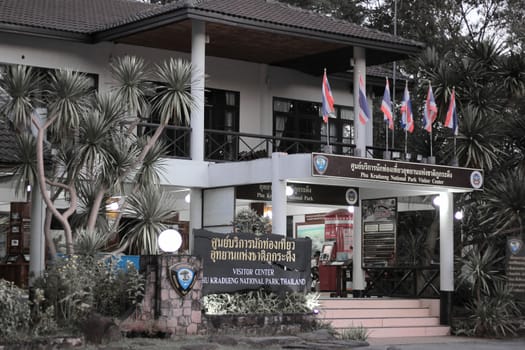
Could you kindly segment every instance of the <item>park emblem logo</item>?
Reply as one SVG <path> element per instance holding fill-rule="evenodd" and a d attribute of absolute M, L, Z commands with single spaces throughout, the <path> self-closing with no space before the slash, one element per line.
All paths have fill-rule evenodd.
<path fill-rule="evenodd" d="M 523 244 L 522 240 L 518 239 L 511 239 L 508 241 L 508 245 L 510 252 L 512 255 L 516 255 L 520 253 L 522 246 L 523 248 Z"/>
<path fill-rule="evenodd" d="M 324 156 L 315 156 L 314 161 L 314 166 L 316 170 L 319 174 L 323 174 L 326 172 L 328 165 L 328 158 Z"/>
<path fill-rule="evenodd" d="M 189 293 L 193 287 L 197 279 L 198 271 L 192 265 L 185 263 L 178 263 L 170 266 L 168 272 L 170 281 L 173 287 L 180 296 L 183 297 Z"/>

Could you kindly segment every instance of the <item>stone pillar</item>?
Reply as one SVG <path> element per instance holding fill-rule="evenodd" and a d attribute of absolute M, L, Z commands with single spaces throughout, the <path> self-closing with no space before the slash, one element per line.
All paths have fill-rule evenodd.
<path fill-rule="evenodd" d="M 454 290 L 454 229 L 453 224 L 454 216 L 453 193 L 442 193 L 439 195 L 440 233 L 440 300 L 440 320 L 442 325 L 450 325 L 451 317 L 452 298 Z"/>
<path fill-rule="evenodd" d="M 286 189 L 286 179 L 282 179 L 280 173 L 280 164 L 288 154 L 275 151 L 272 155 L 272 233 L 275 234 L 286 236 L 286 212 L 287 208 L 286 206 L 287 202 Z"/>
<path fill-rule="evenodd" d="M 140 268 L 146 275 L 145 295 L 140 308 L 121 323 L 120 327 L 123 332 L 135 332 L 139 333 L 158 332 L 171 336 L 180 335 L 191 335 L 203 333 L 201 308 L 202 288 L 202 264 L 199 258 L 186 255 L 173 255 L 141 256 L 140 263 Z M 197 279 L 191 291 L 183 297 L 179 295 L 169 279 L 170 267 L 178 263 L 190 264 L 198 272 Z"/>

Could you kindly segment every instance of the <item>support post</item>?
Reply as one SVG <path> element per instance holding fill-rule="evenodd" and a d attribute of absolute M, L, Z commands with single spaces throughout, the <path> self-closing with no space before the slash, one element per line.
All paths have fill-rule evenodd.
<path fill-rule="evenodd" d="M 195 102 L 191 112 L 191 129 L 192 127 L 190 154 L 193 161 L 204 161 L 204 113 L 205 63 L 206 27 L 204 22 L 197 20 L 192 20 L 191 57 L 192 70 L 191 77 L 191 94 Z M 190 220 L 189 245 L 190 252 L 193 252 L 193 230 L 202 228 L 202 193 L 201 189 L 191 189 L 190 194 Z"/>
<path fill-rule="evenodd" d="M 361 205 L 354 207 L 353 220 L 354 220 L 353 225 L 354 232 L 353 233 L 353 268 L 352 273 L 353 287 L 352 292 L 354 297 L 364 297 L 365 295 L 366 286 L 364 270 L 362 268 L 362 220 Z"/>
<path fill-rule="evenodd" d="M 45 269 L 45 247 L 44 226 L 45 210 L 41 192 L 38 184 L 35 184 L 31 190 L 31 218 L 30 241 L 30 251 L 29 274 L 29 286 L 32 286 L 35 279 L 41 276 Z"/>
<path fill-rule="evenodd" d="M 440 212 L 440 323 L 443 325 L 450 325 L 451 321 L 451 316 L 452 298 L 454 290 L 454 237 L 453 222 L 454 218 L 453 207 L 453 193 L 440 193 L 440 204 L 439 208 Z"/>
<path fill-rule="evenodd" d="M 359 78 L 361 75 L 366 86 L 366 68 L 365 49 L 361 47 L 354 47 L 353 54 L 354 67 L 353 72 L 353 83 L 354 105 L 354 123 L 355 135 L 356 155 L 362 157 L 366 157 L 367 125 L 362 125 L 358 118 L 359 112 Z M 371 120 L 366 124 L 372 124 Z"/>
<path fill-rule="evenodd" d="M 286 236 L 286 204 L 287 200 L 286 191 L 286 179 L 281 179 L 280 170 L 280 164 L 288 154 L 275 151 L 272 155 L 272 233 Z"/>

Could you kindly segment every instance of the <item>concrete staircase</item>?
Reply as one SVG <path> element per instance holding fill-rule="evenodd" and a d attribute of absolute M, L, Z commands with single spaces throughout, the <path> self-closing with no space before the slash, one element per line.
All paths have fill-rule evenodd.
<path fill-rule="evenodd" d="M 439 300 L 429 299 L 407 299 L 373 298 L 358 299 L 350 298 L 320 298 L 320 312 L 318 317 L 321 321 L 330 323 L 333 328 L 340 331 L 345 329 L 362 326 L 368 330 L 369 337 L 374 338 L 400 337 L 439 336 L 450 335 L 450 327 L 440 325 L 439 314 Z"/>

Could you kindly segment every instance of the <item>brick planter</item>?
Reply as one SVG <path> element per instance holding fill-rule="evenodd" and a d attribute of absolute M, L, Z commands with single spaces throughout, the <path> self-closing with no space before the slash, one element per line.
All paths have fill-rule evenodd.
<path fill-rule="evenodd" d="M 269 315 L 202 315 L 203 326 L 209 334 L 235 334 L 264 336 L 273 335 L 284 335 L 295 334 L 313 329 L 316 323 L 316 317 L 311 314 L 273 314 Z"/>
<path fill-rule="evenodd" d="M 122 332 L 129 334 L 156 336 L 189 335 L 202 333 L 201 323 L 202 269 L 201 261 L 197 257 L 185 255 L 161 255 L 157 256 L 141 256 L 140 263 L 140 270 L 146 275 L 145 295 L 141 306 L 138 310 L 128 317 L 119 325 Z M 169 280 L 168 271 L 170 266 L 181 262 L 190 264 L 199 270 L 197 281 L 190 292 L 183 297 L 179 296 Z"/>

